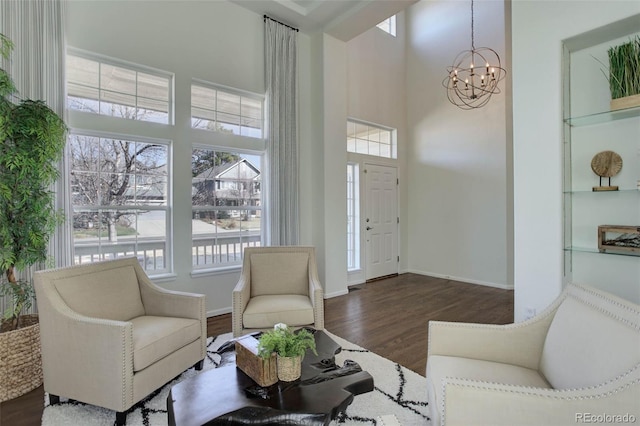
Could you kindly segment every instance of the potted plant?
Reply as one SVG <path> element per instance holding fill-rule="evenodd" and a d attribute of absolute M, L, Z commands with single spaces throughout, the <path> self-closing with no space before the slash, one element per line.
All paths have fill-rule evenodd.
<path fill-rule="evenodd" d="M 274 351 L 277 355 L 277 368 L 279 380 L 286 381 L 293 381 L 299 378 L 301 374 L 301 362 L 307 350 L 311 349 L 313 353 L 317 355 L 314 335 L 306 329 L 301 329 L 296 332 L 292 331 L 286 324 L 280 323 L 275 325 L 273 330 L 263 333 L 258 340 L 258 354 L 262 359 L 268 359 Z"/>
<path fill-rule="evenodd" d="M 609 67 L 609 83 L 611 95 L 611 110 L 626 108 L 640 105 L 640 36 L 637 36 L 628 42 L 608 49 Z"/>
<path fill-rule="evenodd" d="M 54 206 L 54 193 L 49 189 L 59 176 L 57 164 L 63 153 L 67 129 L 62 119 L 43 102 L 18 98 L 14 83 L 6 71 L 0 68 L 0 176 L 0 268 L 5 276 L 0 279 L 0 295 L 5 297 L 5 308 L 0 321 L 0 402 L 26 393 L 42 384 L 42 374 L 40 354 L 39 327 L 36 316 L 22 315 L 23 311 L 31 306 L 34 294 L 32 283 L 17 278 L 16 273 L 36 263 L 46 261 L 49 238 L 64 216 Z M 7 60 L 13 48 L 13 43 L 4 35 L 0 33 L 0 56 Z"/>

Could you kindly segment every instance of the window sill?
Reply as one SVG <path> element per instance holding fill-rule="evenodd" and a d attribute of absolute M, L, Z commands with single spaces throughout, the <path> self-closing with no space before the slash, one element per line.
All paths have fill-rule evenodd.
<path fill-rule="evenodd" d="M 239 264 L 240 265 L 235 265 L 223 267 L 219 267 L 214 269 L 199 269 L 191 271 L 191 277 L 194 278 L 207 276 L 211 276 L 222 275 L 231 273 L 240 272 L 243 266 Z"/>

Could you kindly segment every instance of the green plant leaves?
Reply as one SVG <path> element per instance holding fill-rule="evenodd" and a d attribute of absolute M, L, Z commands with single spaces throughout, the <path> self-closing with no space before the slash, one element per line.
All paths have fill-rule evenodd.
<path fill-rule="evenodd" d="M 15 280 L 14 269 L 21 270 L 37 262 L 46 261 L 49 238 L 63 218 L 62 212 L 55 209 L 55 194 L 48 188 L 59 176 L 57 162 L 61 159 L 65 145 L 67 128 L 62 119 L 41 100 L 16 100 L 13 96 L 16 88 L 6 70 L 0 69 L 0 169 L 0 268 L 7 273 L 7 280 L 0 283 L 0 294 L 12 296 L 12 305 L 4 312 L 16 321 L 21 311 L 31 303 L 33 295 L 31 286 Z M 13 43 L 0 33 L 0 56 L 7 58 L 13 47 Z"/>
<path fill-rule="evenodd" d="M 633 95 L 640 94 L 640 35 L 628 42 L 621 45 L 612 47 L 607 51 L 609 58 L 609 81 L 612 100 Z"/>
<path fill-rule="evenodd" d="M 263 333 L 260 337 L 258 343 L 258 355 L 263 358 L 269 358 L 273 352 L 285 357 L 299 356 L 304 355 L 307 349 L 311 349 L 314 354 L 317 354 L 314 335 L 307 330 L 303 328 L 295 332 L 288 328 L 279 328 Z"/>

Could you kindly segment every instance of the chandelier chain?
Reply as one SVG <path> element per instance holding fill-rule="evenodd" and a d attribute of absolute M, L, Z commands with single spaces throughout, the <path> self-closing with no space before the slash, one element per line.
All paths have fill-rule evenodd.
<path fill-rule="evenodd" d="M 474 2 L 475 1 L 471 0 L 471 44 L 472 50 L 475 50 L 474 35 Z"/>

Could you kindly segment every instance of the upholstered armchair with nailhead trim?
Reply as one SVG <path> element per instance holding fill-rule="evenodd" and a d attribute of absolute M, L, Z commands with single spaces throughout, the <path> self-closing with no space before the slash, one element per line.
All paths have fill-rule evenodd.
<path fill-rule="evenodd" d="M 232 294 L 232 326 L 234 338 L 252 332 L 271 329 L 276 323 L 283 323 L 295 328 L 307 326 L 320 330 L 324 329 L 324 309 L 323 288 L 318 277 L 314 247 L 298 246 L 275 246 L 273 247 L 249 247 L 244 250 L 243 264 L 241 276 Z"/>
<path fill-rule="evenodd" d="M 63 397 L 102 407 L 116 411 L 116 425 L 125 425 L 127 411 L 136 403 L 192 366 L 202 369 L 206 351 L 205 295 L 165 290 L 152 283 L 135 257 L 109 261 L 36 272 L 34 278 L 40 320 L 44 390 L 49 393 L 50 403 L 55 404 Z"/>
<path fill-rule="evenodd" d="M 574 425 L 584 423 L 620 423 L 640 421 L 640 306 L 594 288 L 570 284 L 555 302 L 538 315 L 524 322 L 506 325 L 489 325 L 430 321 L 427 366 L 426 370 L 428 398 L 433 426 L 514 425 Z"/>

